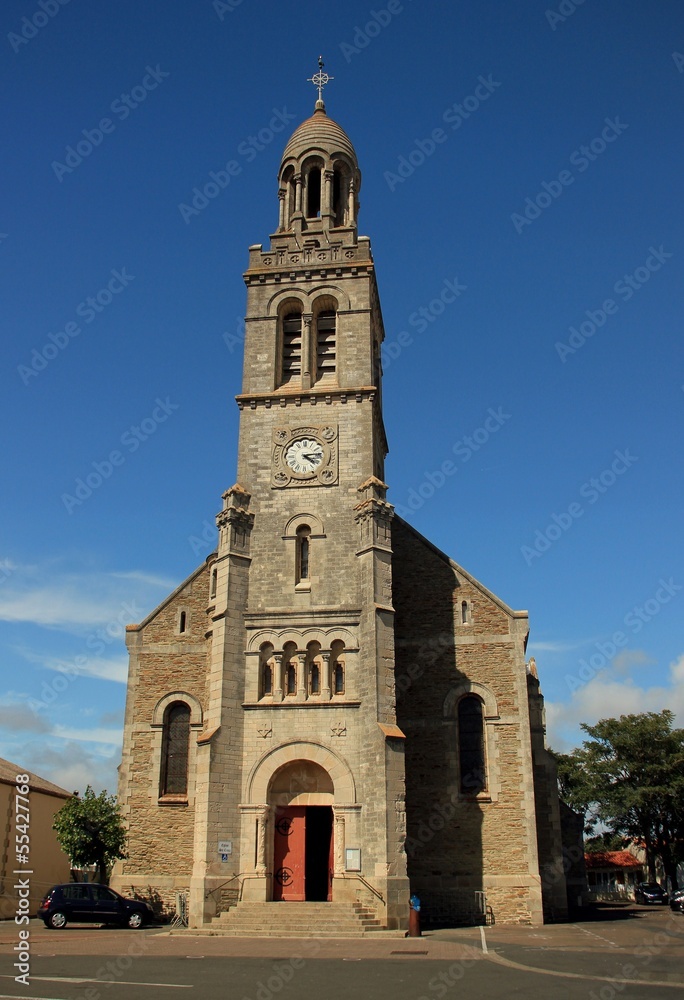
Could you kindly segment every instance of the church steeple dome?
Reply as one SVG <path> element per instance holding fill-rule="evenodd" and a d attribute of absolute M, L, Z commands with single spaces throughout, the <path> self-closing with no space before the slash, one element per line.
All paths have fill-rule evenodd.
<path fill-rule="evenodd" d="M 279 189 L 280 207 L 279 232 L 308 232 L 317 233 L 331 229 L 356 228 L 359 207 L 358 200 L 361 178 L 354 146 L 345 131 L 327 115 L 319 86 L 319 95 L 313 115 L 299 125 L 290 138 L 284 150 L 279 173 Z"/>

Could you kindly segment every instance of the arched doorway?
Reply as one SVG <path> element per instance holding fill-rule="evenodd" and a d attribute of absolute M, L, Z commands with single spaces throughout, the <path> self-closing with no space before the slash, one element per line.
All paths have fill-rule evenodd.
<path fill-rule="evenodd" d="M 334 864 L 333 811 L 334 789 L 331 777 L 321 765 L 304 759 L 287 763 L 274 774 L 269 787 L 269 804 L 273 810 L 273 899 L 284 901 L 327 901 L 331 899 Z"/>

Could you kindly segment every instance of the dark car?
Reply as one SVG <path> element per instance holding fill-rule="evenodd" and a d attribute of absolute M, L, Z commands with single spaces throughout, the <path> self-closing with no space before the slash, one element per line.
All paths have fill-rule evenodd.
<path fill-rule="evenodd" d="M 154 915 L 151 907 L 146 902 L 128 899 L 123 897 L 105 885 L 84 883 L 70 883 L 55 886 L 46 894 L 37 912 L 37 916 L 42 919 L 47 927 L 57 929 L 65 928 L 69 922 L 90 922 L 106 924 L 115 924 L 136 929 L 153 920 Z"/>
<path fill-rule="evenodd" d="M 680 889 L 672 893 L 670 900 L 670 908 L 674 911 L 684 913 L 684 889 Z"/>
<path fill-rule="evenodd" d="M 659 904 L 666 905 L 668 902 L 668 894 L 658 883 L 652 882 L 642 882 L 635 886 L 634 898 L 636 903 L 649 904 Z"/>

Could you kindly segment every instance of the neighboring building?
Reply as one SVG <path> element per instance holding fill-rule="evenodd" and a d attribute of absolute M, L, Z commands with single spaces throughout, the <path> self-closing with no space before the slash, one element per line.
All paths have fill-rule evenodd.
<path fill-rule="evenodd" d="M 127 627 L 130 666 L 119 799 L 129 830 L 128 858 L 116 865 L 111 884 L 124 893 L 155 894 L 172 910 L 177 892 L 189 895 L 190 924 L 198 927 L 239 899 L 227 922 L 237 926 L 248 917 L 282 928 L 306 911 L 286 903 L 308 901 L 367 906 L 385 927 L 406 927 L 410 892 L 422 897 L 424 919 L 433 922 L 477 921 L 488 907 L 497 921 L 534 923 L 568 913 L 554 763 L 544 747 L 543 702 L 534 664 L 525 665 L 528 613 L 514 610 L 397 516 L 386 498 L 381 352 L 384 330 L 370 241 L 356 232 L 361 177 L 353 145 L 343 129 L 329 118 L 319 96 L 314 115 L 297 128 L 285 148 L 279 174 L 279 224 L 269 246 L 249 249 L 244 375 L 241 395 L 237 482 L 223 495 L 218 550 L 141 623 Z"/>
<path fill-rule="evenodd" d="M 15 764 L 0 758 L 0 814 L 3 818 L 4 833 L 0 869 L 0 919 L 13 918 L 17 910 L 18 894 L 15 885 L 21 877 L 29 879 L 30 914 L 34 916 L 46 890 L 55 884 L 70 880 L 70 860 L 60 847 L 52 827 L 55 815 L 73 794 Z M 29 774 L 29 815 L 28 832 L 24 832 L 24 816 L 19 816 L 21 831 L 17 831 L 16 808 L 17 776 Z M 17 846 L 24 846 L 26 842 L 21 839 L 25 834 L 28 838 L 30 864 L 23 865 L 16 860 Z M 30 869 L 31 875 L 18 876 L 13 873 L 24 868 Z M 22 798 L 20 805 L 22 812 L 26 805 Z"/>
<path fill-rule="evenodd" d="M 593 900 L 623 898 L 633 899 L 635 885 L 645 879 L 643 863 L 628 850 L 585 853 L 588 887 Z"/>

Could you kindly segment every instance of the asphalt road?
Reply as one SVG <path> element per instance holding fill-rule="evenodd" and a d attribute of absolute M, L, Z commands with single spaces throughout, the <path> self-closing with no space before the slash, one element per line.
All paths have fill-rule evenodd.
<path fill-rule="evenodd" d="M 679 996 L 684 988 L 684 916 L 662 908 L 616 907 L 609 919 L 537 928 L 504 927 L 440 930 L 415 940 L 379 935 L 361 940 L 242 939 L 198 936 L 187 932 L 171 936 L 165 928 L 134 932 L 73 925 L 62 931 L 48 931 L 38 922 L 30 922 L 30 984 L 15 983 L 17 929 L 10 921 L 0 925 L 0 998 L 32 998 L 36 1000 L 221 1000 L 303 1000 L 312 997 L 339 1000 L 357 997 L 367 1000 L 435 1000 L 439 998 L 524 998 L 528 1000 L 644 1000 Z"/>

